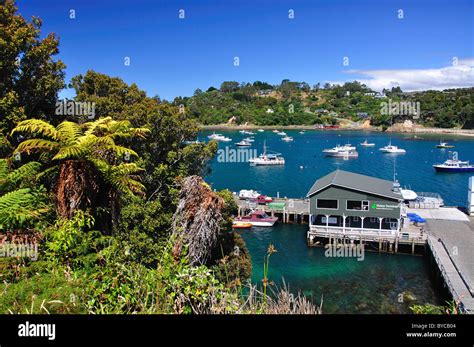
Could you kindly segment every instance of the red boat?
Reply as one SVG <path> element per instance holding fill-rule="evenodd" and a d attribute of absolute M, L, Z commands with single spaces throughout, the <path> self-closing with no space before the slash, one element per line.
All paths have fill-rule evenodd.
<path fill-rule="evenodd" d="M 240 217 L 234 219 L 234 223 L 238 223 L 243 222 L 251 223 L 253 226 L 270 227 L 274 225 L 278 219 L 277 217 L 272 217 L 266 214 L 265 212 L 261 211 L 255 211 L 246 216 Z"/>
<path fill-rule="evenodd" d="M 250 199 L 250 201 L 255 202 L 259 204 L 266 205 L 264 204 L 271 203 L 273 201 L 272 198 L 265 195 L 260 195 L 256 198 L 252 199 Z"/>

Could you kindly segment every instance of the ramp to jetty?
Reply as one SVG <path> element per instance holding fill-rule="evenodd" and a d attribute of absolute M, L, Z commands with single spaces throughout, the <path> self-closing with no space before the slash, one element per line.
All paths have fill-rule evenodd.
<path fill-rule="evenodd" d="M 428 244 L 438 265 L 442 275 L 454 299 L 460 302 L 467 313 L 474 314 L 474 220 L 470 219 L 466 217 L 468 221 L 437 219 L 427 219 L 426 228 L 429 235 L 428 240 Z"/>

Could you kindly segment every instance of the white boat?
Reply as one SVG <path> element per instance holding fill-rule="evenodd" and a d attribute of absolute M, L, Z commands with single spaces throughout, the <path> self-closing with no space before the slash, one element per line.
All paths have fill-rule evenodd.
<path fill-rule="evenodd" d="M 455 159 L 449 159 L 444 162 L 445 163 L 439 164 L 437 164 L 433 165 L 436 171 L 441 172 L 474 172 L 474 165 L 470 164 L 469 161 L 462 161 Z"/>
<path fill-rule="evenodd" d="M 277 135 L 284 136 L 288 135 L 284 132 L 278 132 Z"/>
<path fill-rule="evenodd" d="M 251 131 L 246 130 L 242 130 L 240 131 L 239 132 L 239 133 L 244 134 L 250 135 L 254 135 L 255 133 Z"/>
<path fill-rule="evenodd" d="M 276 129 L 271 132 L 275 133 L 279 133 L 279 130 Z"/>
<path fill-rule="evenodd" d="M 264 152 L 256 158 L 252 158 L 248 160 L 251 165 L 262 166 L 281 165 L 285 165 L 285 160 L 281 155 L 280 153 L 268 154 L 266 152 L 266 145 L 264 141 Z"/>
<path fill-rule="evenodd" d="M 374 147 L 375 145 L 375 143 L 369 143 L 367 140 L 367 138 L 364 142 L 360 143 L 361 146 L 370 147 Z"/>
<path fill-rule="evenodd" d="M 222 135 L 223 134 L 219 134 L 213 133 L 213 134 L 208 136 L 209 139 L 224 142 L 228 142 L 232 141 L 232 139 Z"/>
<path fill-rule="evenodd" d="M 402 154 L 406 153 L 406 150 L 399 148 L 398 147 L 393 145 L 390 142 L 388 145 L 378 149 L 382 152 L 385 153 L 398 154 Z"/>
<path fill-rule="evenodd" d="M 343 146 L 337 145 L 337 146 L 330 149 L 325 149 L 321 152 L 328 154 L 327 153 L 331 154 L 336 153 L 343 151 L 354 151 L 355 149 L 356 148 L 350 145 L 349 146 L 345 145 Z"/>
<path fill-rule="evenodd" d="M 264 132 L 264 129 L 258 129 L 258 132 Z"/>
<path fill-rule="evenodd" d="M 300 134 L 305 134 L 305 131 L 303 130 L 298 133 Z"/>
<path fill-rule="evenodd" d="M 290 137 L 286 136 L 281 139 L 286 142 L 290 142 L 293 141 L 293 137 Z"/>
<path fill-rule="evenodd" d="M 243 200 L 250 199 L 255 199 L 262 194 L 254 190 L 246 190 L 244 189 L 239 191 L 239 199 Z"/>
<path fill-rule="evenodd" d="M 454 146 L 452 145 L 450 145 L 446 142 L 440 141 L 440 143 L 435 147 L 439 148 L 443 148 L 441 149 L 448 148 L 454 148 Z"/>
<path fill-rule="evenodd" d="M 353 150 L 347 151 L 349 150 L 341 150 L 343 151 L 326 152 L 326 156 L 330 157 L 341 158 L 357 158 L 358 156 L 358 152 Z"/>
<path fill-rule="evenodd" d="M 210 140 L 217 138 L 215 137 L 220 137 L 223 135 L 219 134 L 216 134 L 215 132 L 207 137 L 210 139 L 212 139 Z"/>
<path fill-rule="evenodd" d="M 351 145 L 352 144 L 347 143 L 349 144 L 346 144 L 343 146 L 342 147 L 347 150 L 351 151 L 352 150 L 356 150 L 356 147 Z"/>
<path fill-rule="evenodd" d="M 236 143 L 235 145 L 238 147 L 250 147 L 252 145 L 251 142 L 247 141 L 244 139 L 245 140 L 241 140 L 241 141 Z"/>
<path fill-rule="evenodd" d="M 253 142 L 256 140 L 252 137 L 246 137 L 248 138 L 244 138 L 243 141 L 252 142 Z"/>
<path fill-rule="evenodd" d="M 402 195 L 403 200 L 408 201 L 415 200 L 418 198 L 418 194 L 415 192 L 411 190 L 407 189 L 401 189 L 400 192 Z"/>

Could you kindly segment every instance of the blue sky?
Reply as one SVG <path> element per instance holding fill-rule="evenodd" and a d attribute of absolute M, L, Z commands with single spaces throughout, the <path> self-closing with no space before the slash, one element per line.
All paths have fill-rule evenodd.
<path fill-rule="evenodd" d="M 60 58 L 67 64 L 67 80 L 90 69 L 123 79 L 128 83 L 134 82 L 151 96 L 158 95 L 171 101 L 175 96 L 191 96 L 196 88 L 206 89 L 210 86 L 218 87 L 225 80 L 244 82 L 260 80 L 275 84 L 285 78 L 311 83 L 338 82 L 359 79 L 376 89 L 398 85 L 407 90 L 474 86 L 474 1 L 470 0 L 344 1 L 340 0 L 286 1 L 273 0 L 231 1 L 102 0 L 18 0 L 19 12 L 28 19 L 35 14 L 43 19 L 43 36 L 54 31 L 60 38 Z M 184 20 L 177 17 L 181 8 L 186 12 Z M 349 66 L 343 66 L 343 57 L 349 57 Z M 76 19 L 69 19 L 71 8 L 75 11 Z M 287 18 L 290 9 L 294 10 L 294 19 Z M 234 57 L 239 57 L 240 65 L 234 67 Z M 124 64 L 125 57 L 130 57 L 130 67 Z M 72 96 L 72 91 L 64 91 L 61 96 Z M 398 18 L 398 9 L 403 10 L 403 19 Z"/>

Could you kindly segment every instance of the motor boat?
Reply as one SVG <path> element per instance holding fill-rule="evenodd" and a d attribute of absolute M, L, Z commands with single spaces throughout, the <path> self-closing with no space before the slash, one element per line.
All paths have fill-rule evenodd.
<path fill-rule="evenodd" d="M 252 142 L 246 141 L 246 139 L 240 141 L 235 144 L 238 147 L 249 147 L 253 144 L 250 143 Z"/>
<path fill-rule="evenodd" d="M 244 189 L 239 191 L 239 199 L 243 200 L 252 199 L 257 199 L 261 194 L 258 192 L 254 190 L 246 190 Z"/>
<path fill-rule="evenodd" d="M 275 133 L 279 133 L 279 130 L 276 129 L 271 132 Z"/>
<path fill-rule="evenodd" d="M 402 197 L 404 201 L 412 201 L 417 199 L 418 198 L 418 194 L 415 192 L 411 190 L 407 189 L 400 189 L 400 193 L 402 194 Z"/>
<path fill-rule="evenodd" d="M 356 158 L 358 157 L 358 153 L 357 151 L 353 151 L 343 150 L 344 151 L 326 152 L 325 154 L 326 156 L 331 157 L 348 159 L 351 158 Z"/>
<path fill-rule="evenodd" d="M 277 135 L 284 136 L 288 135 L 284 132 L 278 132 Z"/>
<path fill-rule="evenodd" d="M 250 200 L 251 202 L 255 202 L 260 205 L 265 205 L 269 203 L 273 202 L 273 200 L 272 198 L 265 195 L 260 195 L 256 198 L 251 198 Z"/>
<path fill-rule="evenodd" d="M 220 134 L 213 133 L 213 134 L 208 136 L 209 139 L 224 142 L 228 142 L 232 141 L 232 139 L 227 137 Z"/>
<path fill-rule="evenodd" d="M 435 147 L 443 149 L 444 148 L 452 148 L 456 147 L 454 145 L 450 145 L 446 142 L 440 141 L 440 143 Z"/>
<path fill-rule="evenodd" d="M 252 137 L 246 137 L 248 138 L 244 138 L 243 140 L 249 142 L 253 142 L 256 140 Z"/>
<path fill-rule="evenodd" d="M 452 159 L 450 159 L 445 161 L 445 162 L 441 164 L 437 164 L 433 165 L 436 171 L 441 172 L 474 172 L 474 165 L 470 164 L 469 161 L 463 161 Z"/>
<path fill-rule="evenodd" d="M 266 130 L 262 129 L 258 129 L 258 132 L 264 132 Z"/>
<path fill-rule="evenodd" d="M 369 143 L 367 140 L 367 138 L 364 142 L 360 143 L 361 146 L 368 147 L 374 147 L 375 145 L 375 143 Z"/>
<path fill-rule="evenodd" d="M 251 223 L 253 227 L 254 226 L 265 227 L 271 227 L 277 222 L 278 218 L 276 217 L 272 217 L 266 214 L 265 212 L 261 211 L 254 211 L 247 215 L 242 217 L 239 217 L 235 218 L 233 223 L 237 223 L 242 222 Z"/>
<path fill-rule="evenodd" d="M 322 152 L 326 154 L 336 154 L 339 152 L 355 151 L 355 147 L 348 145 L 350 146 L 345 145 L 343 146 L 337 145 L 337 146 L 330 149 L 324 149 Z"/>
<path fill-rule="evenodd" d="M 290 142 L 293 141 L 293 137 L 286 136 L 281 139 L 286 142 Z"/>
<path fill-rule="evenodd" d="M 351 145 L 352 144 L 347 143 L 349 144 L 345 144 L 344 146 L 340 146 L 345 150 L 350 150 L 348 151 L 355 150 L 356 150 L 356 147 Z"/>
<path fill-rule="evenodd" d="M 406 150 L 399 148 L 398 147 L 391 144 L 391 141 L 388 145 L 383 147 L 379 148 L 379 152 L 380 151 L 384 153 L 398 154 L 402 154 L 406 153 Z"/>

